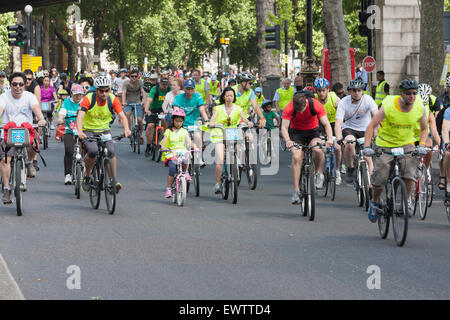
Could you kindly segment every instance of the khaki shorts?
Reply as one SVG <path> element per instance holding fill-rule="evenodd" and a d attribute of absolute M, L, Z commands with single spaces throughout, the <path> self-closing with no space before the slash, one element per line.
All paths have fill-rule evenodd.
<path fill-rule="evenodd" d="M 371 179 L 372 185 L 375 187 L 384 187 L 387 182 L 393 163 L 394 158 L 392 155 L 383 153 L 381 156 L 374 158 L 374 170 Z M 403 179 L 408 179 L 416 181 L 417 173 L 417 166 L 418 162 L 417 158 L 409 154 L 407 154 L 399 158 L 399 164 L 400 174 Z M 413 151 L 416 148 L 412 145 L 408 145 L 403 147 L 405 152 Z M 392 148 L 387 148 L 383 147 L 378 149 L 386 152 L 390 152 Z"/>

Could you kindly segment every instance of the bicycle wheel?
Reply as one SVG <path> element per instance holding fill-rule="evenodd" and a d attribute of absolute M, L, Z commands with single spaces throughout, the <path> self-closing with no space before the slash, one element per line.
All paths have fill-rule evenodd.
<path fill-rule="evenodd" d="M 324 179 L 323 188 L 318 190 L 318 193 L 322 195 L 324 197 L 326 197 L 328 193 L 328 189 L 330 176 L 330 166 L 329 168 L 330 161 L 328 153 L 325 157 L 325 161 L 323 173 L 324 175 Z"/>
<path fill-rule="evenodd" d="M 104 162 L 104 172 L 103 187 L 105 194 L 105 200 L 108 212 L 110 215 L 114 214 L 116 205 L 116 183 L 113 171 L 111 160 L 105 157 Z"/>
<path fill-rule="evenodd" d="M 447 217 L 450 223 L 450 206 L 446 206 L 446 211 Z"/>
<path fill-rule="evenodd" d="M 221 185 L 222 195 L 223 200 L 227 200 L 229 195 L 229 181 L 227 175 L 228 175 L 227 172 L 223 172 L 222 175 L 220 182 Z"/>
<path fill-rule="evenodd" d="M 235 159 L 235 163 L 231 165 L 231 179 L 230 183 L 231 185 L 230 189 L 232 197 L 232 203 L 235 204 L 237 203 L 238 197 L 238 186 L 237 182 L 238 172 L 236 161 Z"/>
<path fill-rule="evenodd" d="M 423 170 L 424 168 L 421 170 L 419 170 L 419 178 L 417 182 L 419 186 L 419 191 L 415 206 L 416 208 L 418 205 L 419 216 L 420 214 L 420 219 L 423 220 L 426 218 L 427 211 L 428 205 L 427 207 L 428 199 L 428 185 L 426 177 L 426 170 Z"/>
<path fill-rule="evenodd" d="M 255 190 L 257 185 L 257 164 L 250 164 L 247 168 L 246 172 L 249 188 L 251 190 Z"/>
<path fill-rule="evenodd" d="M 194 182 L 195 196 L 198 197 L 199 197 L 200 191 L 200 183 L 199 179 L 200 177 L 200 165 L 198 164 L 194 164 L 193 167 L 193 174 L 192 178 Z"/>
<path fill-rule="evenodd" d="M 428 168 L 426 176 L 427 178 L 427 184 L 428 186 L 427 191 L 428 195 L 427 200 L 427 206 L 430 207 L 431 207 L 433 201 L 434 191 L 433 181 L 431 171 L 430 173 Z"/>
<path fill-rule="evenodd" d="M 329 176 L 329 183 L 328 183 L 330 188 L 331 200 L 333 201 L 335 200 L 336 186 L 336 160 L 335 155 L 333 152 L 331 155 L 331 160 Z"/>
<path fill-rule="evenodd" d="M 23 167 L 23 162 L 19 160 L 15 162 L 15 169 L 14 167 L 15 173 L 14 172 L 15 178 L 15 182 L 14 189 L 16 202 L 16 206 L 17 216 L 22 216 L 23 212 L 23 200 L 22 196 L 23 196 L 21 188 L 22 180 L 22 170 L 26 170 Z"/>
<path fill-rule="evenodd" d="M 161 160 L 161 157 L 162 155 L 160 142 L 162 141 L 164 133 L 163 134 L 163 130 L 159 129 L 158 128 L 157 135 L 158 133 L 157 139 L 157 143 L 158 141 L 155 152 L 156 154 L 156 162 L 158 162 L 158 164 Z"/>
<path fill-rule="evenodd" d="M 74 183 L 75 194 L 78 200 L 79 199 L 80 199 L 81 190 L 82 174 L 82 167 L 81 163 L 77 162 L 75 166 L 75 172 L 73 181 Z"/>
<path fill-rule="evenodd" d="M 307 195 L 308 183 L 308 176 L 305 172 L 305 167 L 302 167 L 301 170 L 299 185 L 300 185 L 300 191 L 301 203 L 300 208 L 302 216 L 306 216 L 307 215 L 308 207 Z"/>
<path fill-rule="evenodd" d="M 408 216 L 409 218 L 408 208 L 406 186 L 402 179 L 398 179 L 394 181 L 394 190 L 392 202 L 392 220 L 394 236 L 397 246 L 403 246 L 406 240 L 408 227 Z"/>
<path fill-rule="evenodd" d="M 315 170 L 313 165 L 311 165 L 310 167 L 309 165 L 308 183 L 308 187 L 307 198 L 308 206 L 307 215 L 309 219 L 309 221 L 313 221 L 315 217 L 315 182 L 314 180 Z"/>
<path fill-rule="evenodd" d="M 369 208 L 370 202 L 369 183 L 369 173 L 367 165 L 367 161 L 366 163 L 365 161 L 360 164 L 361 170 L 362 182 L 362 186 L 361 188 L 363 191 L 364 202 L 363 207 L 364 205 L 366 212 Z"/>
<path fill-rule="evenodd" d="M 181 176 L 178 181 L 178 189 L 176 190 L 177 204 L 179 206 L 183 206 L 185 201 L 186 197 L 187 190 L 185 177 Z"/>
<path fill-rule="evenodd" d="M 362 187 L 362 174 L 360 165 L 358 164 L 356 168 L 356 176 L 355 185 L 357 196 L 358 203 L 359 207 L 362 207 L 364 204 L 364 191 Z"/>
<path fill-rule="evenodd" d="M 43 142 L 43 148 L 45 151 L 48 147 L 48 135 L 47 130 L 48 130 L 47 126 L 45 126 L 42 128 Z"/>
<path fill-rule="evenodd" d="M 390 217 L 390 208 L 392 207 L 390 202 L 391 202 L 389 197 L 390 191 L 389 183 L 388 185 L 387 183 L 386 188 L 384 195 L 384 199 L 383 197 L 383 193 L 381 196 L 380 203 L 382 210 L 383 210 L 381 214 L 378 214 L 378 218 L 377 221 L 380 237 L 385 240 L 387 236 L 389 231 Z M 388 210 L 385 209 L 388 208 Z"/>
<path fill-rule="evenodd" d="M 134 130 L 133 128 L 132 133 L 130 137 L 130 145 L 133 152 L 136 152 L 135 136 L 135 134 Z"/>
<path fill-rule="evenodd" d="M 101 177 L 100 169 L 97 164 L 96 164 L 91 173 L 93 181 L 93 185 L 90 190 L 89 193 L 90 202 L 93 209 L 98 209 L 99 207 L 101 195 L 101 185 L 102 181 L 99 180 L 103 177 Z"/>

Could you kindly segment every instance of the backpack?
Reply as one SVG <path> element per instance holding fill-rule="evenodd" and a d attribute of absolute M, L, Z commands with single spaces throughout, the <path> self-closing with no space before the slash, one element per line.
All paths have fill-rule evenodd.
<path fill-rule="evenodd" d="M 316 116 L 317 116 L 317 114 L 314 108 L 314 103 L 313 99 L 314 97 L 314 93 L 310 91 L 299 91 L 301 92 L 297 92 L 293 95 L 298 94 L 300 94 L 305 95 L 308 101 L 308 105 L 310 110 L 310 112 L 313 117 Z M 296 112 L 295 107 L 294 109 L 291 121 L 293 121 L 294 120 L 296 116 Z"/>
<path fill-rule="evenodd" d="M 116 115 L 113 108 L 111 98 L 112 97 L 108 96 L 107 101 L 108 108 L 112 115 L 112 121 L 109 123 L 111 124 L 115 121 L 116 117 Z M 96 93 L 94 90 L 91 101 L 91 105 L 90 105 L 89 109 L 93 108 L 96 103 Z"/>
<path fill-rule="evenodd" d="M 442 125 L 444 117 L 444 114 L 447 108 L 450 107 L 450 104 L 444 105 L 444 108 L 437 112 L 436 119 L 435 119 L 437 130 L 439 135 L 441 135 L 442 129 Z"/>

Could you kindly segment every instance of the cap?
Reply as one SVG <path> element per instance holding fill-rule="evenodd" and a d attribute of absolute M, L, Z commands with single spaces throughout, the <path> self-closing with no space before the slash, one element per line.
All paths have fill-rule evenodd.
<path fill-rule="evenodd" d="M 185 81 L 184 86 L 186 88 L 195 88 L 195 83 L 192 79 L 188 79 L 190 80 Z"/>
<path fill-rule="evenodd" d="M 150 76 L 150 79 L 158 79 L 159 78 L 157 74 L 156 73 L 152 73 Z"/>
<path fill-rule="evenodd" d="M 159 81 L 162 83 L 168 83 L 169 81 L 169 79 L 165 78 L 163 78 Z"/>

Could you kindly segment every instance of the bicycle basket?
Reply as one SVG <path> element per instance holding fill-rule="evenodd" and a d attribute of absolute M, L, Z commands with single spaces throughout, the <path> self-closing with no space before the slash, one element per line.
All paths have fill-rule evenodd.
<path fill-rule="evenodd" d="M 50 104 L 47 102 L 42 102 L 41 105 L 42 108 L 40 109 L 44 112 L 50 111 Z"/>
<path fill-rule="evenodd" d="M 25 128 L 10 128 L 7 133 L 7 146 L 10 147 L 29 147 L 30 145 L 30 138 L 29 131 Z"/>
<path fill-rule="evenodd" d="M 228 142 L 232 141 L 239 142 L 243 141 L 243 131 L 238 128 L 228 128 L 226 129 L 225 130 L 225 140 Z"/>

